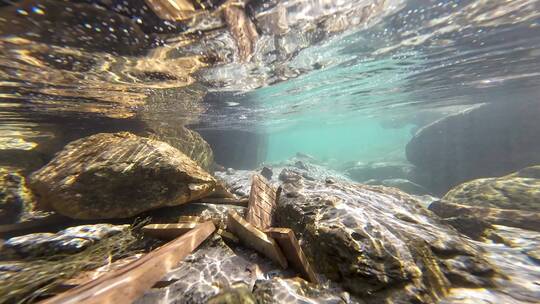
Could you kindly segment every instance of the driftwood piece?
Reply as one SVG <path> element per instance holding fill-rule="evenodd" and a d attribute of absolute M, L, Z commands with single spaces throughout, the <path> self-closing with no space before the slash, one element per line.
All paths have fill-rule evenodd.
<path fill-rule="evenodd" d="M 96 269 L 85 271 L 74 277 L 65 281 L 60 285 L 53 289 L 53 293 L 57 294 L 68 290 L 80 285 L 85 284 L 102 276 L 112 271 L 119 269 L 132 262 L 141 258 L 145 254 L 137 254 L 125 258 L 119 259 L 113 262 L 100 267 Z"/>
<path fill-rule="evenodd" d="M 288 228 L 271 228 L 265 232 L 274 239 L 279 245 L 286 258 L 292 265 L 301 275 L 306 280 L 317 284 L 318 280 L 316 275 L 308 261 L 295 236 L 293 231 Z"/>
<path fill-rule="evenodd" d="M 199 225 L 191 231 L 138 259 L 117 270 L 102 276 L 97 279 L 84 284 L 42 302 L 46 304 L 61 304 L 74 303 L 90 304 L 113 303 L 118 304 L 131 303 L 142 295 L 147 290 L 151 288 L 161 278 L 196 248 L 215 231 L 215 227 L 211 221 L 199 224 Z"/>
<path fill-rule="evenodd" d="M 252 182 L 246 218 L 248 222 L 260 229 L 265 230 L 272 227 L 274 214 L 276 206 L 276 190 L 261 174 L 254 174 L 252 178 Z"/>
<path fill-rule="evenodd" d="M 165 224 L 153 224 L 147 225 L 141 228 L 141 230 L 145 235 L 153 237 L 160 239 L 169 240 L 176 238 L 188 232 L 196 227 L 200 223 L 194 222 L 189 223 L 185 223 Z"/>
<path fill-rule="evenodd" d="M 228 215 L 228 222 L 227 229 L 233 233 L 247 246 L 257 251 L 270 259 L 283 268 L 287 268 L 287 262 L 277 243 L 269 236 L 245 220 L 233 210 L 229 210 Z"/>
<path fill-rule="evenodd" d="M 203 203 L 213 204 L 217 204 L 234 205 L 244 207 L 248 206 L 249 201 L 248 199 L 224 198 L 206 198 L 199 200 Z"/>

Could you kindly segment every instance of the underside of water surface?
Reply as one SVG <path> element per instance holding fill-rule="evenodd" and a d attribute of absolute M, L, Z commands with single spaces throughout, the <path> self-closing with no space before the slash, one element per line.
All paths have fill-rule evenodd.
<path fill-rule="evenodd" d="M 114 262 L 139 258 L 165 243 L 141 232 L 141 224 L 197 223 L 211 220 L 217 232 L 160 276 L 160 281 L 126 302 L 152 303 L 540 303 L 540 0 L 196 0 L 8 0 L 0 2 L 0 303 L 30 303 L 63 295 L 89 283 L 87 272 L 115 272 Z M 253 174 L 263 175 L 266 185 L 278 192 L 266 227 L 250 222 L 254 187 L 250 187 Z M 247 221 L 290 262 L 287 267 L 231 227 L 231 211 Z M 269 228 L 290 228 L 317 280 L 301 271 Z"/>

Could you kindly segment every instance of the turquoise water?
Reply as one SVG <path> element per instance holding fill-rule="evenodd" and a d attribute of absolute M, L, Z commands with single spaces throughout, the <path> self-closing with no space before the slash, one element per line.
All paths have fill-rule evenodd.
<path fill-rule="evenodd" d="M 404 147 L 411 137 L 411 125 L 395 129 L 384 128 L 376 118 L 349 118 L 342 121 L 332 123 L 328 116 L 322 115 L 310 115 L 287 130 L 271 132 L 268 138 L 268 150 L 265 162 L 276 162 L 293 157 L 298 152 L 305 153 L 324 161 L 332 160 L 344 162 L 360 160 L 366 162 L 392 160 L 405 160 Z"/>

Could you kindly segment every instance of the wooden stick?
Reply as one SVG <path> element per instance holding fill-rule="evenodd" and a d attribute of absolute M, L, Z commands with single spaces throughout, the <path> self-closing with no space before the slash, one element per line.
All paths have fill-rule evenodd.
<path fill-rule="evenodd" d="M 149 253 L 143 257 L 117 270 L 102 276 L 97 279 L 72 289 L 42 302 L 45 304 L 73 304 L 77 303 L 86 304 L 100 304 L 105 303 L 118 304 L 131 303 L 142 295 L 149 289 L 184 258 L 196 248 L 215 231 L 215 225 L 210 221 L 200 224 L 194 229 L 182 236 Z"/>
<path fill-rule="evenodd" d="M 276 241 L 281 249 L 286 258 L 295 269 L 300 272 L 303 278 L 313 283 L 317 284 L 318 280 L 301 247 L 292 230 L 288 228 L 270 228 L 265 232 Z"/>
<path fill-rule="evenodd" d="M 222 198 L 205 198 L 200 200 L 201 203 L 216 204 L 234 205 L 238 206 L 247 207 L 249 200 L 247 199 L 242 199 Z"/>
<path fill-rule="evenodd" d="M 152 224 L 142 227 L 141 231 L 146 235 L 160 239 L 171 240 L 176 238 L 190 231 L 196 227 L 200 223 L 194 222 L 189 223 L 185 223 L 163 224 Z"/>
<path fill-rule="evenodd" d="M 287 261 L 277 243 L 270 237 L 245 220 L 233 210 L 228 210 L 228 218 L 227 229 L 237 236 L 246 246 L 255 250 L 269 258 L 284 269 L 288 267 Z"/>

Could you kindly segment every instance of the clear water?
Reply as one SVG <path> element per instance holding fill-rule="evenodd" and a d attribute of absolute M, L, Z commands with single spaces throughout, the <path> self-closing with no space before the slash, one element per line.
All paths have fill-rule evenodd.
<path fill-rule="evenodd" d="M 255 22 L 259 35 L 253 54 L 248 60 L 242 60 L 234 40 L 223 23 L 210 16 L 204 21 L 175 22 L 159 20 L 142 1 L 68 1 L 4 1 L 0 7 L 0 166 L 29 173 L 43 165 L 69 141 L 100 132 L 131 131 L 137 133 L 149 128 L 188 126 L 196 130 L 212 145 L 217 164 L 238 169 L 254 169 L 266 164 L 286 161 L 300 152 L 310 155 L 331 168 L 345 169 L 360 163 L 397 163 L 410 165 L 405 148 L 418 130 L 444 117 L 477 107 L 494 104 L 526 109 L 516 114 L 540 113 L 540 1 L 532 0 L 428 0 L 268 1 L 253 1 L 247 12 Z M 467 172 L 464 179 L 499 176 L 539 163 L 518 163 L 522 150 L 532 150 L 531 145 L 523 146 L 503 133 L 482 135 L 497 137 L 508 150 L 508 159 L 519 165 L 485 171 Z M 275 16 L 285 6 L 289 28 L 284 32 L 272 27 L 266 16 Z M 540 131 L 533 122 L 515 125 L 516 130 L 536 140 Z M 441 197 L 445 192 L 415 180 L 428 190 L 424 193 Z M 465 137 L 471 132 L 470 125 L 465 125 L 455 133 Z M 427 179 L 436 179 L 447 173 L 440 171 Z M 469 167 L 464 163 L 453 163 L 452 167 Z M 458 182 L 448 177 L 452 186 Z M 505 120 L 503 109 L 498 116 Z M 372 7 L 359 12 L 354 9 Z"/>

